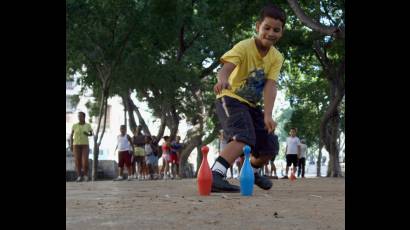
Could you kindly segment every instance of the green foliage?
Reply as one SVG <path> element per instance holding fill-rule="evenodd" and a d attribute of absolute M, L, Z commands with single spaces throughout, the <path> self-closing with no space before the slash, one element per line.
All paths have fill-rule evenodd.
<path fill-rule="evenodd" d="M 252 36 L 260 8 L 269 1 L 256 0 L 235 1 L 215 0 L 191 1 L 174 0 L 168 1 L 152 0 L 148 1 L 136 0 L 104 0 L 98 1 L 76 0 L 66 0 L 67 9 L 66 32 L 67 36 L 66 53 L 67 79 L 75 73 L 80 73 L 79 84 L 92 89 L 95 101 L 99 101 L 102 89 L 101 70 L 110 69 L 110 87 L 109 96 L 118 95 L 130 90 L 136 92 L 138 100 L 147 102 L 155 117 L 160 117 L 165 107 L 174 106 L 180 118 L 185 118 L 190 124 L 196 124 L 198 117 L 205 115 L 205 130 L 208 134 L 217 124 L 213 106 L 215 96 L 212 89 L 216 81 L 216 74 L 212 71 L 204 75 L 205 64 L 217 63 L 220 56 L 239 41 Z M 344 55 L 344 41 L 331 38 L 313 32 L 301 23 L 289 8 L 285 0 L 274 2 L 284 8 L 288 16 L 284 35 L 276 47 L 283 53 L 285 60 L 279 80 L 279 89 L 286 89 L 287 98 L 292 106 L 284 111 L 278 120 L 277 133 L 281 142 L 286 139 L 289 126 L 298 126 L 299 134 L 313 144 L 318 143 L 318 130 L 319 120 L 329 102 L 328 83 L 323 78 L 323 70 L 312 49 L 313 42 L 317 40 L 326 45 L 327 54 L 334 62 L 338 62 Z M 301 2 L 302 7 L 309 16 L 324 21 L 328 16 L 333 19 L 326 20 L 335 25 L 344 26 L 344 5 L 344 1 L 327 0 L 323 1 L 310 1 Z M 91 114 L 98 116 L 98 106 L 90 101 L 87 106 Z M 344 131 L 344 108 L 341 114 L 342 119 L 341 127 Z"/>

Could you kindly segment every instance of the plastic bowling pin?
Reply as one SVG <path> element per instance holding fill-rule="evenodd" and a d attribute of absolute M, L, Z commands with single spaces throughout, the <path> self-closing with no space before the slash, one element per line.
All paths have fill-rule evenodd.
<path fill-rule="evenodd" d="M 209 149 L 206 145 L 201 148 L 202 156 L 202 162 L 198 171 L 197 180 L 199 195 L 205 196 L 210 195 L 212 183 L 212 173 L 207 160 L 207 156 Z"/>
<path fill-rule="evenodd" d="M 245 159 L 242 167 L 240 173 L 240 191 L 241 195 L 246 196 L 252 196 L 253 192 L 254 182 L 254 173 L 250 163 L 250 153 L 251 149 L 248 145 L 244 145 L 243 151 L 245 155 Z"/>
<path fill-rule="evenodd" d="M 291 181 L 295 181 L 296 179 L 295 173 L 293 168 L 291 168 L 291 172 L 290 179 Z"/>

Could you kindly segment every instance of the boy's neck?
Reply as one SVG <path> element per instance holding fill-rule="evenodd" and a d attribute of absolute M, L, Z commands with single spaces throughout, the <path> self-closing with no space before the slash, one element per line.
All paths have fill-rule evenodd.
<path fill-rule="evenodd" d="M 259 39 L 260 38 L 255 37 L 255 44 L 257 49 L 259 53 L 262 57 L 266 56 L 266 55 L 269 51 L 270 47 L 264 47 L 261 43 Z"/>

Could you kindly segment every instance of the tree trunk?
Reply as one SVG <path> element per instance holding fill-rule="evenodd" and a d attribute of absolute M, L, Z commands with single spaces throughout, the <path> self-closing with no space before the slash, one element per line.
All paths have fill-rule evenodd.
<path fill-rule="evenodd" d="M 125 95 L 123 99 L 123 102 L 126 106 L 127 112 L 128 110 L 128 116 L 130 129 L 133 133 L 135 131 L 137 126 L 136 123 L 134 115 L 134 105 L 130 96 L 131 91 L 129 89 L 128 91 Z"/>
<path fill-rule="evenodd" d="M 342 175 L 339 160 L 339 146 L 337 142 L 337 137 L 339 133 L 339 117 L 337 112 L 335 116 L 335 117 L 331 119 L 330 126 L 331 137 L 329 141 L 330 141 L 330 146 L 329 146 L 332 152 L 332 154 L 331 155 L 329 151 L 329 162 L 328 166 L 327 177 L 332 177 L 330 176 L 337 177 L 341 177 Z"/>
<path fill-rule="evenodd" d="M 342 176 L 341 170 L 339 162 L 339 147 L 337 141 L 339 134 L 339 125 L 340 121 L 339 106 L 343 98 L 344 94 L 344 83 L 340 74 L 333 65 L 331 71 L 327 73 L 329 74 L 328 78 L 331 84 L 330 93 L 330 97 L 331 101 L 322 119 L 320 126 L 320 135 L 324 142 L 326 150 L 329 152 L 329 162 L 328 167 L 327 176 L 340 177 Z"/>
<path fill-rule="evenodd" d="M 319 151 L 317 161 L 317 177 L 321 177 L 321 168 L 322 162 L 321 164 L 322 160 L 322 151 L 323 145 L 322 141 L 319 141 Z"/>
<path fill-rule="evenodd" d="M 169 126 L 170 132 L 170 136 L 171 140 L 175 140 L 176 137 L 178 132 L 179 122 L 179 116 L 176 111 L 176 109 L 174 105 L 171 105 L 170 108 L 170 114 L 171 116 L 169 124 L 171 125 Z"/>
<path fill-rule="evenodd" d="M 124 106 L 124 124 L 126 127 L 127 129 L 127 110 Z"/>
<path fill-rule="evenodd" d="M 103 89 L 101 93 L 100 107 L 98 121 L 97 129 L 94 136 L 94 146 L 93 153 L 92 174 L 92 181 L 93 181 L 97 180 L 98 172 L 98 165 L 99 149 L 102 139 L 104 135 L 106 122 L 107 105 L 108 95 L 108 86 L 105 85 L 107 84 L 103 84 Z M 104 121 L 103 128 L 100 136 L 101 119 L 102 121 L 103 113 L 104 115 Z"/>
<path fill-rule="evenodd" d="M 161 117 L 161 121 L 159 129 L 156 137 L 159 139 L 162 138 L 165 131 L 166 125 L 166 119 L 164 114 L 162 114 Z"/>
<path fill-rule="evenodd" d="M 189 166 L 188 163 L 188 159 L 191 153 L 195 148 L 196 147 L 201 144 L 201 136 L 197 136 L 199 135 L 192 137 L 188 142 L 183 144 L 183 148 L 181 150 L 179 162 L 180 164 L 179 171 L 179 175 L 184 178 L 184 177 L 188 176 L 185 173 Z"/>
<path fill-rule="evenodd" d="M 135 105 L 130 96 L 130 91 L 129 91 L 126 96 L 126 99 L 125 97 L 128 106 L 130 122 L 130 126 L 131 130 L 135 130 L 136 129 L 136 125 L 135 118 L 133 112 L 135 111 L 137 115 L 139 123 L 142 127 L 142 129 L 145 135 L 147 135 L 151 136 L 151 134 L 148 127 L 145 122 L 145 121 L 140 112 L 137 106 Z"/>

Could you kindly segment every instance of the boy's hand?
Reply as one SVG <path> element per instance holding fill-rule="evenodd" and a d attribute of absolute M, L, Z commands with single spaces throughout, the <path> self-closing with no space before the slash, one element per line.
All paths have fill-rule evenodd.
<path fill-rule="evenodd" d="M 265 115 L 264 119 L 265 127 L 268 131 L 268 133 L 270 133 L 275 130 L 275 129 L 277 125 L 278 124 L 274 121 L 273 121 L 272 117 L 268 116 L 267 118 Z"/>
<path fill-rule="evenodd" d="M 217 80 L 219 81 L 215 84 L 214 89 L 215 94 L 219 94 L 221 93 L 223 89 L 229 89 L 230 87 L 230 85 L 228 81 L 224 79 L 222 80 Z"/>

